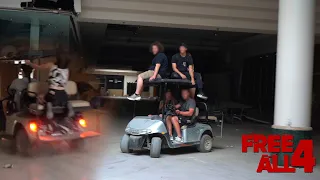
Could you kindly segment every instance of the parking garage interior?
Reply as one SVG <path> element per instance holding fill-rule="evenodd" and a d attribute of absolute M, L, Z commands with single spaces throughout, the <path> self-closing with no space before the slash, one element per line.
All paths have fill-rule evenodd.
<path fill-rule="evenodd" d="M 13 164 L 12 169 L 2 168 L 0 172 L 5 177 L 16 179 L 23 179 L 27 173 L 29 179 L 63 179 L 68 176 L 72 179 L 141 179 L 154 177 L 156 179 L 189 179 L 214 177 L 218 179 L 284 179 L 288 178 L 287 174 L 256 174 L 255 169 L 260 158 L 255 154 L 241 154 L 241 135 L 248 133 L 265 134 L 270 134 L 270 127 L 274 121 L 275 88 L 277 57 L 277 36 L 275 32 L 265 31 L 258 31 L 246 32 L 242 29 L 222 28 L 210 28 L 201 26 L 188 28 L 174 28 L 172 24 L 159 24 L 159 26 L 150 26 L 158 23 L 147 23 L 127 22 L 116 21 L 112 23 L 98 20 L 92 22 L 84 21 L 78 22 L 78 30 L 69 18 L 59 15 L 41 16 L 39 21 L 34 22 L 34 15 L 31 10 L 27 16 L 0 11 L 0 50 L 3 56 L 12 51 L 27 52 L 31 50 L 53 50 L 57 39 L 67 42 L 73 50 L 79 53 L 74 62 L 70 67 L 71 71 L 70 79 L 80 83 L 90 84 L 93 91 L 86 92 L 80 97 L 89 100 L 95 95 L 100 96 L 99 91 L 107 82 L 101 83 L 101 75 L 87 75 L 87 69 L 93 68 L 127 70 L 136 72 L 144 71 L 149 65 L 153 57 L 149 49 L 152 42 L 159 41 L 164 45 L 166 54 L 170 62 L 173 54 L 177 53 L 179 44 L 186 43 L 195 63 L 195 70 L 203 75 L 205 93 L 209 96 L 208 104 L 211 111 L 219 110 L 225 101 L 247 106 L 244 112 L 235 111 L 227 112 L 229 116 L 225 116 L 225 122 L 223 138 L 215 138 L 215 146 L 213 152 L 209 154 L 197 154 L 192 148 L 174 151 L 165 151 L 162 158 L 157 161 L 148 159 L 148 153 L 144 152 L 132 154 L 121 154 L 119 148 L 119 141 L 129 120 L 136 115 L 145 115 L 157 108 L 158 103 L 143 102 L 135 104 L 129 101 L 118 103 L 114 100 L 109 101 L 98 110 L 86 112 L 85 117 L 93 121 L 89 128 L 95 129 L 101 133 L 101 137 L 89 143 L 89 150 L 85 153 L 71 152 L 62 148 L 58 150 L 67 152 L 58 155 L 46 154 L 35 159 L 22 159 L 18 156 L 9 155 L 6 140 L 1 139 L 0 146 L 0 163 Z M 320 126 L 319 119 L 319 98 L 320 46 L 315 45 L 313 83 L 312 114 L 312 126 L 314 130 L 314 141 L 319 142 L 318 130 Z M 0 78 L 1 98 L 6 94 L 6 88 L 14 78 L 18 77 L 19 68 L 12 69 L 12 64 L 1 64 L 0 71 Z M 117 90 L 124 88 L 124 78 L 119 76 L 112 76 L 107 83 L 107 87 L 111 87 Z M 40 26 L 39 31 L 38 47 L 32 47 L 31 41 L 35 26 Z M 291 178 L 296 179 L 315 179 L 319 170 L 317 165 L 315 175 L 305 176 L 301 170 Z M 218 136 L 221 125 L 217 125 L 214 130 Z M 114 94 L 111 96 L 122 96 L 124 92 Z M 317 143 L 314 151 L 318 152 L 319 148 Z M 161 177 L 156 176 L 160 171 Z M 265 22 L 271 24 L 271 20 Z M 239 119 L 240 112 L 242 117 Z"/>
<path fill-rule="evenodd" d="M 272 51 L 264 54 L 257 54 L 242 60 L 237 59 L 237 48 L 247 41 L 251 39 L 262 37 L 265 39 L 275 39 L 275 35 L 267 35 L 255 33 L 231 32 L 221 31 L 218 29 L 212 30 L 187 29 L 127 25 L 113 24 L 80 23 L 82 37 L 88 58 L 97 65 L 109 68 L 118 68 L 131 69 L 141 71 L 147 69 L 153 57 L 149 50 L 150 44 L 155 41 L 163 43 L 167 57 L 171 62 L 171 57 L 178 52 L 179 44 L 184 43 L 188 44 L 188 51 L 192 54 L 195 64 L 195 70 L 202 73 L 205 85 L 204 91 L 210 95 L 209 101 L 213 104 L 217 104 L 224 101 L 233 101 L 250 105 L 259 112 L 256 116 L 260 113 L 266 112 L 269 118 L 263 118 L 267 123 L 271 123 L 269 119 L 272 115 L 273 109 L 275 71 L 275 61 L 276 53 Z"/>

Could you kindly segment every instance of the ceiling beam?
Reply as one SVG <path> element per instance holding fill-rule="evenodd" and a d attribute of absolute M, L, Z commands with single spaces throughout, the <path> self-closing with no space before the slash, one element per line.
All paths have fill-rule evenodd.
<path fill-rule="evenodd" d="M 142 47 L 144 48 L 149 47 L 150 43 L 146 42 L 129 42 L 131 43 L 125 42 L 113 41 L 111 42 L 107 42 L 103 45 L 109 46 L 110 45 L 115 46 L 138 47 Z M 212 47 L 207 46 L 193 45 L 188 45 L 188 48 L 192 50 L 200 50 L 215 51 L 219 50 L 219 47 L 217 46 L 210 46 Z M 177 45 L 175 44 L 165 44 L 165 48 L 168 49 L 176 49 L 177 47 Z"/>

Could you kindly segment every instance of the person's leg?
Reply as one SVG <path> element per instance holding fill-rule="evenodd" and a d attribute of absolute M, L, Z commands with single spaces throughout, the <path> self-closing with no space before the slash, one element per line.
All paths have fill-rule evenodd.
<path fill-rule="evenodd" d="M 0 106 L 1 106 L 0 110 L 2 110 L 0 113 L 0 133 L 3 132 L 5 132 L 6 123 L 6 119 L 7 105 L 6 107 L 7 103 L 7 100 L 5 100 L 1 102 Z"/>
<path fill-rule="evenodd" d="M 69 99 L 66 91 L 64 90 L 59 90 L 61 91 L 57 91 L 56 97 L 56 101 L 57 100 L 59 105 L 64 107 L 67 108 L 67 116 L 70 118 L 74 116 L 75 114 L 74 110 L 71 103 L 69 103 Z"/>
<path fill-rule="evenodd" d="M 174 72 L 171 74 L 171 78 L 176 79 L 181 79 L 181 77 L 178 73 Z"/>
<path fill-rule="evenodd" d="M 194 85 L 192 88 L 190 88 L 189 92 L 190 90 L 190 97 L 194 99 L 195 97 L 195 95 L 196 89 Z M 191 76 L 190 76 L 189 72 L 184 72 L 186 73 L 182 73 L 187 77 L 187 79 L 191 80 Z"/>
<path fill-rule="evenodd" d="M 197 97 L 201 98 L 202 99 L 207 99 L 208 97 L 204 95 L 203 90 L 203 83 L 201 74 L 197 72 L 194 72 L 195 79 L 197 88 L 198 88 L 198 92 Z"/>
<path fill-rule="evenodd" d="M 169 136 L 170 136 L 170 140 L 173 140 L 172 129 L 172 121 L 171 123 L 172 116 L 167 116 L 166 119 L 166 124 Z"/>
<path fill-rule="evenodd" d="M 136 89 L 135 94 L 140 95 L 142 91 L 143 87 L 143 79 L 140 73 L 138 76 Z"/>
<path fill-rule="evenodd" d="M 55 103 L 55 98 L 56 92 L 53 90 L 49 90 L 49 91 L 45 96 L 44 98 L 46 103 L 46 113 L 47 119 L 52 119 L 54 117 L 53 110 L 52 111 L 53 107 L 53 103 Z"/>
<path fill-rule="evenodd" d="M 181 129 L 180 127 L 179 120 L 177 116 L 173 116 L 171 119 L 171 121 L 173 125 L 173 127 L 174 127 L 177 134 L 177 138 L 175 140 L 178 142 L 183 142 L 182 139 Z"/>
<path fill-rule="evenodd" d="M 141 96 L 140 96 L 142 92 L 143 88 L 143 83 L 144 79 L 148 79 L 149 78 L 153 75 L 153 71 L 149 71 L 151 70 L 144 72 L 138 75 L 137 84 L 135 94 L 132 95 L 127 98 L 130 100 L 141 100 Z"/>
<path fill-rule="evenodd" d="M 198 90 L 201 90 L 202 92 L 203 87 L 203 83 L 201 74 L 197 72 L 194 72 L 195 79 L 196 83 L 196 88 L 197 86 Z"/>

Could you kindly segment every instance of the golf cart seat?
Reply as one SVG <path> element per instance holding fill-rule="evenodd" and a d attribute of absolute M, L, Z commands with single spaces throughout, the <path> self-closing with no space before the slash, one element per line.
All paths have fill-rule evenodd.
<path fill-rule="evenodd" d="M 197 106 L 195 109 L 194 115 L 189 119 L 191 120 L 187 120 L 186 124 L 184 124 L 181 128 L 181 129 L 185 129 L 189 126 L 191 126 L 195 124 L 198 116 L 199 114 L 199 109 Z M 181 123 L 180 120 L 179 123 Z"/>
<path fill-rule="evenodd" d="M 80 109 L 86 108 L 90 108 L 90 103 L 86 101 L 81 100 L 77 100 L 78 90 L 77 92 L 77 87 L 76 83 L 72 81 L 68 81 L 66 88 L 66 92 L 71 100 L 69 100 L 69 104 L 70 102 L 72 106 L 77 112 Z M 31 97 L 36 97 L 41 94 L 45 95 L 48 91 L 48 84 L 44 82 L 30 82 L 28 86 L 28 95 Z M 29 105 L 29 109 L 31 113 L 36 114 L 42 114 L 45 108 L 42 104 L 33 103 Z M 53 112 L 56 113 L 61 113 L 64 111 L 65 107 L 56 106 L 54 107 L 53 108 Z"/>
<path fill-rule="evenodd" d="M 72 107 L 76 109 L 90 108 L 90 103 L 88 101 L 80 100 L 78 98 L 78 91 L 77 84 L 73 81 L 68 81 L 66 89 L 66 91 L 69 97 L 69 103 L 71 103 Z"/>

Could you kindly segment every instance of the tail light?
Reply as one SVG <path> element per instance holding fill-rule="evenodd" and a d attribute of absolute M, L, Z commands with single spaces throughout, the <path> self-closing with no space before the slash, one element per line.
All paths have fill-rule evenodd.
<path fill-rule="evenodd" d="M 35 132 L 37 132 L 38 128 L 38 126 L 35 122 L 31 122 L 29 125 L 29 127 L 30 131 Z"/>
<path fill-rule="evenodd" d="M 81 119 L 80 118 L 79 123 L 82 127 L 87 127 L 87 124 L 85 119 Z"/>

